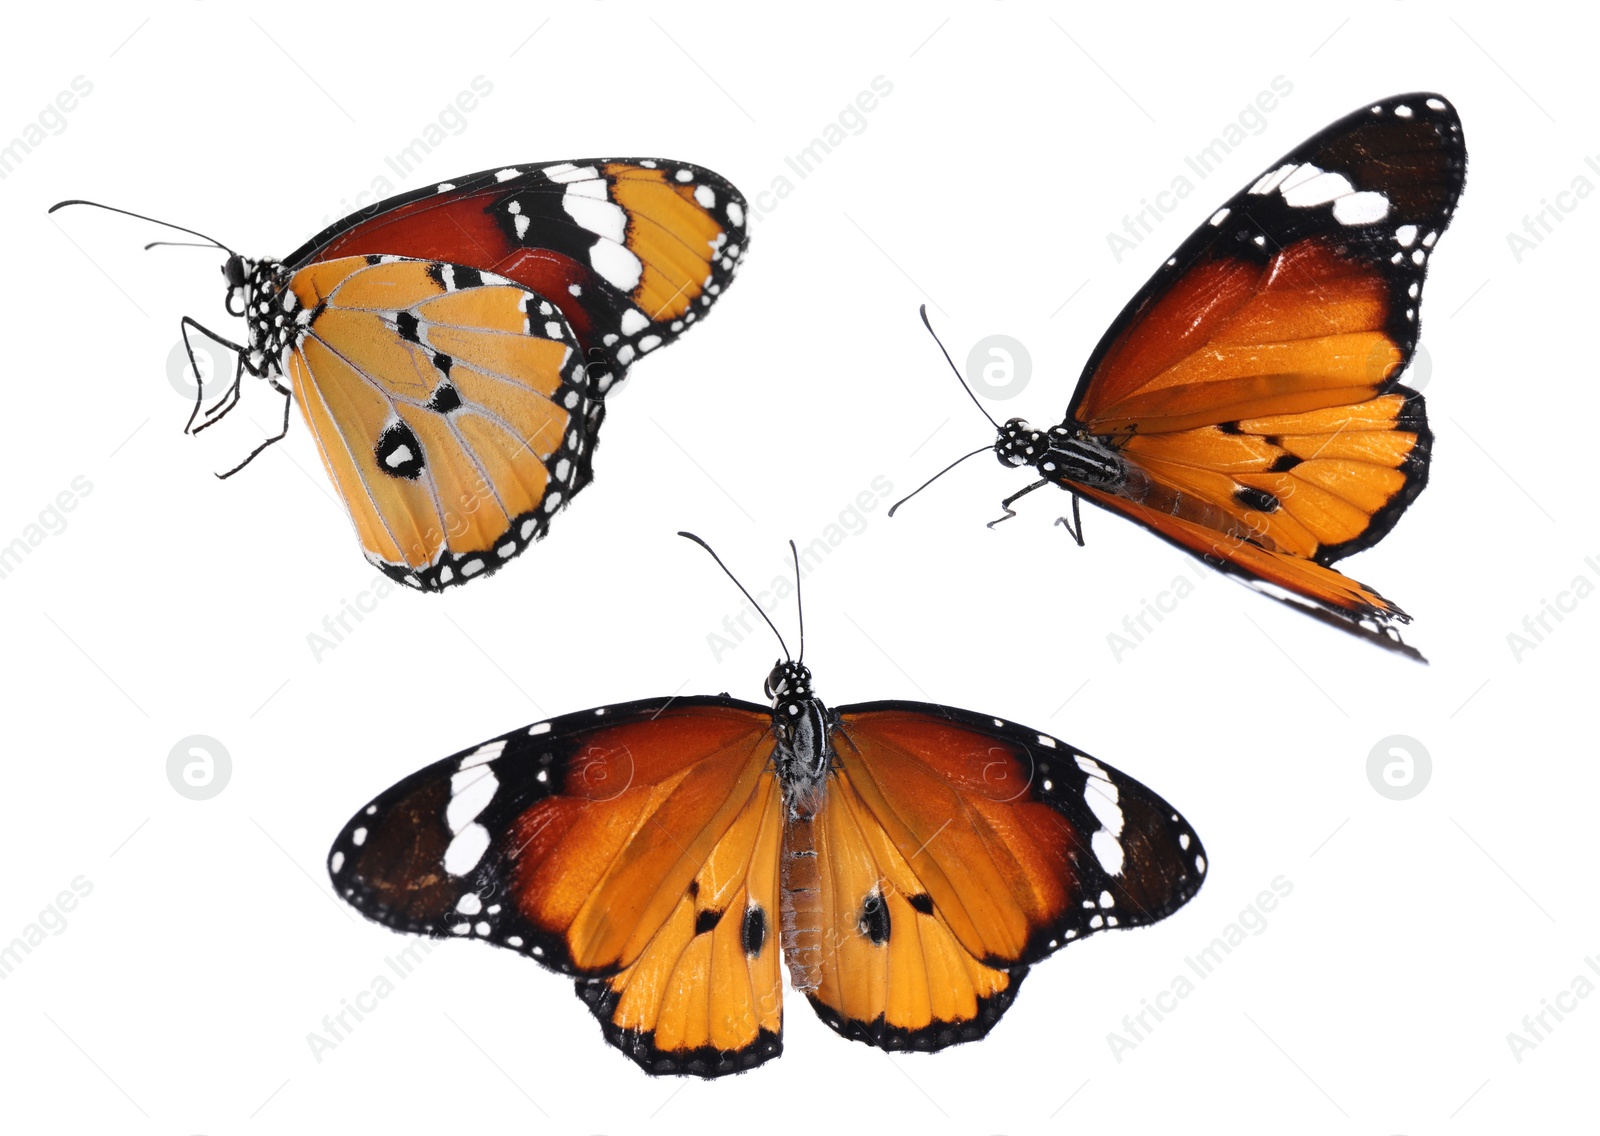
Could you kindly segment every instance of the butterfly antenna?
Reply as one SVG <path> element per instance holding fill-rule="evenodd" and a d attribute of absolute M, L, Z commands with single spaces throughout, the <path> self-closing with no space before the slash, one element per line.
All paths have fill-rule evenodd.
<path fill-rule="evenodd" d="M 142 248 L 147 251 L 156 247 L 183 247 L 212 248 L 216 245 L 200 242 L 156 241 L 145 244 Z"/>
<path fill-rule="evenodd" d="M 998 431 L 1000 426 L 992 417 L 976 396 L 955 364 L 937 335 L 932 328 L 924 303 L 919 310 L 923 323 L 935 341 L 961 385 L 975 405 Z"/>
<path fill-rule="evenodd" d="M 803 605 L 801 593 L 801 575 L 797 549 L 795 543 L 791 538 L 790 543 L 795 568 L 796 582 L 797 614 L 799 626 L 800 648 L 797 663 L 803 663 L 805 642 L 805 637 L 803 613 Z"/>
<path fill-rule="evenodd" d="M 690 540 L 699 545 L 707 552 L 746 598 L 773 631 L 784 651 L 786 660 L 792 659 L 785 642 L 775 626 L 744 586 L 722 561 L 713 549 L 703 539 L 692 533 L 679 530 L 678 535 Z"/>
<path fill-rule="evenodd" d="M 982 453 L 988 452 L 994 448 L 990 445 L 985 445 L 957 459 L 928 479 L 912 492 L 895 503 L 888 511 L 888 516 L 892 518 L 899 507 L 917 495 L 938 479 L 963 462 Z"/>
<path fill-rule="evenodd" d="M 176 224 L 162 221 L 145 215 L 83 199 L 70 199 L 55 203 L 46 213 L 53 213 L 62 208 L 73 205 L 85 205 L 147 221 L 159 225 L 181 231 L 200 238 L 215 247 L 234 255 L 238 255 L 228 246 L 201 232 Z"/>

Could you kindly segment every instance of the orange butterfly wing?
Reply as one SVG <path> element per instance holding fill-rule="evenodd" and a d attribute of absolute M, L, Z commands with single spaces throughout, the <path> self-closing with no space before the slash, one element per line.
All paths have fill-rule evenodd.
<path fill-rule="evenodd" d="M 638 703 L 568 716 L 508 734 L 429 767 L 391 788 L 349 822 L 330 852 L 329 872 L 339 893 L 368 917 L 401 931 L 476 938 L 521 952 L 577 980 L 577 993 L 601 1021 L 606 1038 L 649 1072 L 717 1076 L 757 1065 L 781 1053 L 781 991 L 777 926 L 781 797 L 771 763 L 771 711 L 729 699 L 683 698 Z"/>
<path fill-rule="evenodd" d="M 1340 120 L 1284 158 L 1214 214 L 1138 293 L 1108 331 L 1087 365 L 1068 414 L 1069 425 L 1118 449 L 1133 471 L 1126 488 L 1099 490 L 1067 485 L 1101 505 L 1118 510 L 1220 567 L 1275 584 L 1345 614 L 1407 620 L 1399 607 L 1327 566 L 1383 537 L 1426 483 L 1431 440 L 1421 396 L 1396 383 L 1416 348 L 1420 294 L 1428 260 L 1458 201 L 1467 162 L 1458 117 L 1444 99 L 1423 93 L 1389 99 Z"/>
<path fill-rule="evenodd" d="M 1198 891 L 1206 869 L 1203 849 L 1188 823 L 1151 790 L 1056 739 L 967 712 L 891 701 L 843 708 L 833 738 L 836 762 L 817 821 L 817 852 L 825 915 L 820 984 L 807 994 L 823 1020 L 844 1036 L 889 1049 L 933 1050 L 984 1036 L 1007 1009 L 1030 965 L 1076 939 L 1103 929 L 1148 924 L 1168 915 Z"/>
<path fill-rule="evenodd" d="M 583 425 L 587 399 L 576 341 L 558 309 L 523 286 L 461 266 L 389 257 L 348 257 L 303 268 L 290 279 L 306 334 L 288 353 L 287 371 L 295 398 L 314 435 L 326 470 L 346 505 L 367 558 L 388 574 L 412 586 L 434 590 L 492 572 L 544 535 L 552 515 L 567 503 L 588 445 Z"/>

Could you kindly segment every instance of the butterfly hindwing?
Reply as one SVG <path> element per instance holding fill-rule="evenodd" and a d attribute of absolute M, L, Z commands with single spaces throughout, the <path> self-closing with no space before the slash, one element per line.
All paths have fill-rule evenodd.
<path fill-rule="evenodd" d="M 1404 612 L 1326 565 L 1381 538 L 1426 484 L 1430 437 L 1421 396 L 1397 384 L 1417 345 L 1422 284 L 1436 243 L 1451 219 L 1464 182 L 1466 155 L 1459 120 L 1444 98 L 1424 93 L 1385 99 L 1340 120 L 1277 162 L 1213 214 L 1133 298 L 1093 351 L 1068 410 L 1068 426 L 1115 445 L 1134 473 L 1126 486 L 1084 494 L 1139 521 L 1182 546 L 1249 576 L 1263 578 L 1348 614 L 1404 619 Z M 1277 560 L 1311 560 L 1325 571 Z"/>
<path fill-rule="evenodd" d="M 543 536 L 553 515 L 569 501 L 589 443 L 583 427 L 588 394 L 575 339 L 557 307 L 519 284 L 461 265 L 386 257 L 349 257 L 304 268 L 290 279 L 305 333 L 288 356 L 288 375 L 330 477 L 343 496 L 367 557 L 395 579 L 426 590 L 437 590 L 493 571 Z"/>
<path fill-rule="evenodd" d="M 1143 925 L 1170 915 L 1199 889 L 1206 867 L 1203 850 L 1188 823 L 1146 787 L 1054 738 L 976 714 L 920 704 L 888 702 L 841 708 L 834 742 L 837 759 L 819 829 L 819 867 L 831 922 L 824 940 L 823 980 L 809 996 L 822 1018 L 842 1035 L 886 1048 L 935 1049 L 983 1036 L 1006 1010 L 1029 966 L 1070 942 L 1102 929 Z"/>
<path fill-rule="evenodd" d="M 770 711 L 728 698 L 655 699 L 576 714 L 509 733 L 428 767 L 387 791 L 349 821 L 330 851 L 329 872 L 338 893 L 369 918 L 400 931 L 478 939 L 519 952 L 577 980 L 577 993 L 601 1021 L 607 1039 L 648 1071 L 716 1076 L 757 1065 L 782 1051 L 777 934 L 780 797 L 771 766 Z"/>

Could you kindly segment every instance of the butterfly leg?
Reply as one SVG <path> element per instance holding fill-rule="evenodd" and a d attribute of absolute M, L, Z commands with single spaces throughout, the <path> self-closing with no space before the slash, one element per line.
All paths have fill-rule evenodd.
<path fill-rule="evenodd" d="M 292 393 L 273 380 L 272 386 L 284 396 L 284 406 L 283 421 L 279 432 L 260 443 L 239 464 L 224 472 L 215 475 L 220 479 L 227 479 L 247 466 L 262 452 L 283 439 L 287 434 L 289 427 L 290 410 L 293 403 Z"/>
<path fill-rule="evenodd" d="M 1015 516 L 1016 512 L 1010 508 L 1012 503 L 1029 493 L 1049 484 L 1048 480 L 1042 479 L 1029 485 L 1020 491 L 1003 500 L 1000 504 L 1006 515 L 987 523 L 987 527 L 992 528 L 996 525 Z"/>
<path fill-rule="evenodd" d="M 237 400 L 243 373 L 244 349 L 210 330 L 186 315 L 180 322 L 182 337 L 197 387 L 195 404 L 185 428 L 185 433 L 197 433 L 224 416 Z M 191 327 L 221 345 L 235 352 L 238 361 L 233 382 L 227 394 L 207 413 L 199 427 L 194 426 L 196 417 L 200 416 L 204 401 L 203 381 L 189 336 L 189 331 Z M 218 413 L 218 408 L 225 402 L 229 403 L 227 408 Z"/>
<path fill-rule="evenodd" d="M 1065 516 L 1057 519 L 1056 523 L 1067 529 L 1068 533 L 1073 537 L 1079 547 L 1084 547 L 1083 527 L 1080 514 L 1080 498 L 1076 493 L 1072 493 L 1072 512 L 1073 518 L 1070 524 Z"/>

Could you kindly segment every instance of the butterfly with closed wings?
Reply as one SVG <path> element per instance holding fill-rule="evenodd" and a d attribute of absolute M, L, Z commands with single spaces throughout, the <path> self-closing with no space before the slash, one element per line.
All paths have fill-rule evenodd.
<path fill-rule="evenodd" d="M 512 731 L 421 770 L 385 791 L 350 820 L 331 847 L 327 868 L 337 893 L 368 918 L 399 931 L 476 940 L 519 952 L 575 980 L 577 995 L 601 1022 L 606 1039 L 650 1073 L 715 1077 L 759 1066 L 782 1052 L 781 955 L 793 986 L 841 1036 L 891 1050 L 934 1050 L 983 1037 L 1009 1008 L 1028 967 L 1090 933 L 1153 923 L 1178 909 L 1199 890 L 1208 865 L 1191 825 L 1150 789 L 1061 740 L 993 717 L 921 702 L 880 702 L 828 708 L 816 695 L 799 656 L 778 661 L 766 681 L 770 707 L 719 696 L 658 698 L 575 713 Z"/>
<path fill-rule="evenodd" d="M 734 276 L 747 246 L 745 199 L 720 175 L 687 163 L 656 159 L 584 159 L 488 170 L 387 199 L 331 225 L 284 260 L 250 260 L 199 232 L 175 226 L 230 254 L 223 267 L 229 313 L 246 319 L 245 344 L 232 343 L 185 316 L 181 327 L 208 336 L 238 354 L 233 384 L 202 414 L 202 393 L 187 428 L 198 433 L 236 406 L 245 374 L 265 380 L 284 399 L 282 428 L 225 475 L 231 475 L 288 432 L 290 403 L 298 403 L 369 561 L 408 586 L 431 592 L 489 575 L 544 535 L 552 517 L 588 484 L 606 396 L 636 359 L 673 340 L 704 315 Z"/>
<path fill-rule="evenodd" d="M 1062 424 L 1043 430 L 1018 417 L 999 425 L 992 449 L 1004 466 L 1028 469 L 1037 479 L 1002 503 L 1007 520 L 1018 498 L 1052 484 L 1072 493 L 1074 521 L 1062 522 L 1082 545 L 1078 498 L 1128 517 L 1218 569 L 1310 602 L 1294 605 L 1394 645 L 1389 625 L 1411 620 L 1399 606 L 1330 566 L 1384 537 L 1427 483 L 1432 441 L 1421 394 L 1398 383 L 1418 346 L 1421 288 L 1434 247 L 1452 218 L 1465 178 L 1466 152 L 1458 116 L 1437 94 L 1419 93 L 1387 98 L 1342 118 L 1279 160 L 1212 214 L 1127 304 L 1090 356 Z"/>

